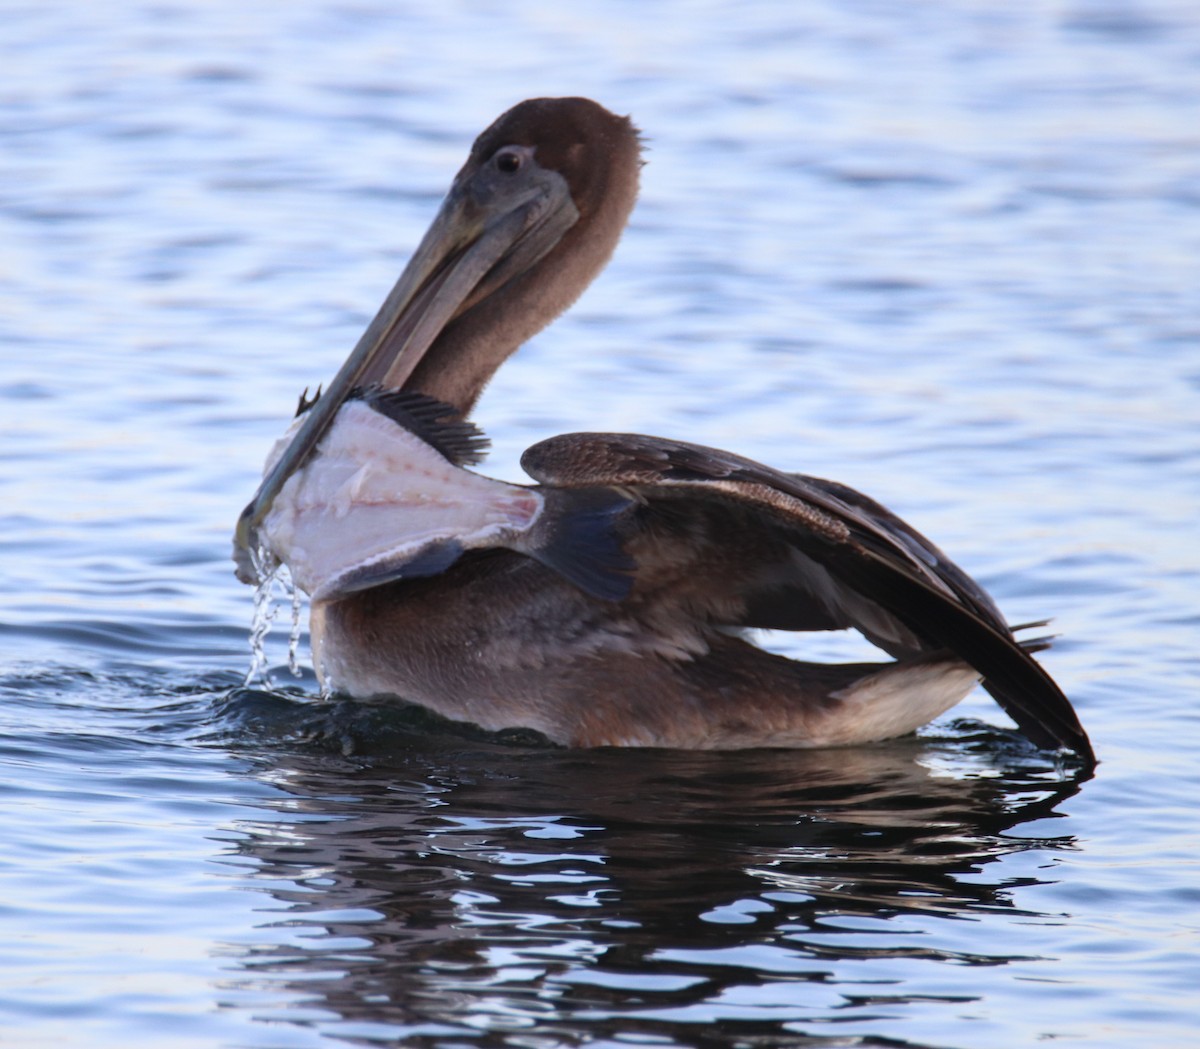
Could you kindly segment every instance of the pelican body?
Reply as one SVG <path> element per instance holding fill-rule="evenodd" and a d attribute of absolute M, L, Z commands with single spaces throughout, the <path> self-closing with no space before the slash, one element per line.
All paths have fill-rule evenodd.
<path fill-rule="evenodd" d="M 811 747 L 866 743 L 909 733 L 959 702 L 980 680 L 1035 744 L 1095 756 L 1069 700 L 1032 655 L 1045 641 L 1019 642 L 986 592 L 915 529 L 869 498 L 836 482 L 780 471 L 727 452 L 669 439 L 629 434 L 581 433 L 554 437 L 530 448 L 521 460 L 534 485 L 503 484 L 473 471 L 487 443 L 468 418 L 485 384 L 508 356 L 573 302 L 610 258 L 636 200 L 641 147 L 634 125 L 588 99 L 531 99 L 512 108 L 480 135 L 410 264 L 332 383 L 313 403 L 303 400 L 296 421 L 268 459 L 263 482 L 239 521 L 234 548 L 240 579 L 255 583 L 263 563 L 283 562 L 310 598 L 314 663 L 326 688 L 360 698 L 398 698 L 489 729 L 530 728 L 561 744 L 700 748 Z M 880 663 L 814 664 L 768 653 L 742 636 L 753 628 L 805 631 L 856 629 L 892 658 Z"/>

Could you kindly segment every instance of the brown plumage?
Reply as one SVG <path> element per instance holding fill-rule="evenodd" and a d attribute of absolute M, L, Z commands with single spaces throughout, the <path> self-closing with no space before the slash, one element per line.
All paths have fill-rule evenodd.
<path fill-rule="evenodd" d="M 512 276 L 498 295 L 479 289 L 423 356 L 405 385 L 456 407 L 464 417 L 469 414 L 488 380 L 513 351 L 575 302 L 612 255 L 636 200 L 640 162 L 638 135 L 628 118 L 617 117 L 587 99 L 543 99 L 527 101 L 509 111 L 478 137 L 456 182 L 470 180 L 502 150 L 514 146 L 534 149 L 537 163 L 565 179 L 578 217 L 551 252 L 529 268 Z"/>
<path fill-rule="evenodd" d="M 248 551 L 260 543 L 279 561 L 302 558 L 311 589 L 314 660 L 327 686 L 361 697 L 395 696 L 488 728 L 533 727 L 562 744 L 729 748 L 860 743 L 910 732 L 960 700 L 979 678 L 1028 736 L 1041 746 L 1066 747 L 1092 762 L 1092 749 L 1070 703 L 1040 665 L 1014 636 L 987 594 L 929 541 L 879 504 L 835 482 L 785 473 L 725 452 L 661 438 L 616 434 L 570 434 L 539 443 L 521 461 L 538 484 L 524 489 L 470 475 L 451 449 L 478 447 L 461 422 L 496 369 L 520 344 L 569 306 L 609 259 L 634 204 L 640 160 L 638 135 L 630 122 L 585 99 L 539 99 L 515 106 L 479 137 L 432 226 L 388 300 L 324 396 L 307 412 L 239 523 L 237 558 L 243 579 L 255 577 Z M 768 654 L 738 635 L 749 627 L 805 631 L 856 628 L 896 660 L 878 664 L 820 665 Z M 372 540 L 368 554 L 330 541 L 328 529 Z M 370 410 L 341 411 L 361 396 Z"/>

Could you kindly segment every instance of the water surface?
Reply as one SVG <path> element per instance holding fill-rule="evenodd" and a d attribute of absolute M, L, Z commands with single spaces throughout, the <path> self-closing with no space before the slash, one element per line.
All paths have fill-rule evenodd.
<path fill-rule="evenodd" d="M 17 1046 L 768 1046 L 1191 1045 L 1200 903 L 1196 809 L 1200 329 L 1200 16 L 1189 3 L 873 4 L 618 4 L 168 3 L 9 5 L 0 48 L 0 519 L 0 813 L 0 1042 Z M 497 476 L 518 479 L 520 449 L 567 429 L 637 430 L 698 441 L 860 487 L 904 514 L 989 587 L 1013 622 L 1053 616 L 1061 639 L 1044 661 L 1077 705 L 1102 761 L 1094 779 L 1026 746 L 983 694 L 910 740 L 844 752 L 719 754 L 567 752 L 454 730 L 416 715 L 319 702 L 311 673 L 288 675 L 285 628 L 271 642 L 272 685 L 244 686 L 251 593 L 233 579 L 228 535 L 300 390 L 330 378 L 418 239 L 474 134 L 514 100 L 581 93 L 634 116 L 648 138 L 642 200 L 612 266 L 576 308 L 511 361 L 479 406 Z M 824 658 L 864 652 L 850 639 L 774 639 L 785 651 Z"/>

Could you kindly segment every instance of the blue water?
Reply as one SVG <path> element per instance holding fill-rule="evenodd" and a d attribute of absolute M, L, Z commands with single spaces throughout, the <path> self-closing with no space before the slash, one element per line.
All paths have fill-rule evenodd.
<path fill-rule="evenodd" d="M 1020 3 L 413 3 L 319 0 L 274 4 L 135 2 L 6 5 L 0 35 L 0 791 L 0 1044 L 23 1047 L 560 1046 L 1194 1046 L 1200 969 L 1200 714 L 1200 11 L 1191 0 Z M 289 676 L 283 623 L 270 644 L 273 685 L 244 686 L 252 594 L 233 579 L 228 536 L 301 389 L 329 379 L 403 264 L 475 133 L 523 96 L 583 93 L 635 118 L 649 139 L 642 200 L 612 266 L 576 308 L 505 367 L 477 412 L 495 442 L 491 473 L 517 479 L 519 450 L 556 431 L 629 429 L 699 441 L 860 487 L 904 514 L 990 587 L 1013 622 L 1052 616 L 1061 640 L 1044 661 L 1077 705 L 1102 761 L 1092 780 L 1024 746 L 986 696 L 976 696 L 912 740 L 846 752 L 707 754 L 567 752 L 459 733 L 411 716 L 319 702 L 312 675 Z M 833 658 L 862 651 L 853 641 L 778 638 L 782 650 Z"/>

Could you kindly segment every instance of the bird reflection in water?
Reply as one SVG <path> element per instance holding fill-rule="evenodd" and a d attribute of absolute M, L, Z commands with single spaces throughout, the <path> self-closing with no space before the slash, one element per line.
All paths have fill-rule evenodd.
<path fill-rule="evenodd" d="M 973 754 L 960 725 L 953 740 L 917 739 L 853 750 L 745 753 L 546 749 L 422 733 L 392 736 L 380 753 L 352 761 L 316 750 L 290 754 L 266 775 L 283 793 L 270 815 L 237 823 L 236 853 L 285 908 L 274 920 L 290 930 L 286 940 L 233 948 L 256 981 L 269 978 L 332 1016 L 330 1035 L 344 1022 L 380 1024 L 404 1045 L 442 1045 L 448 1035 L 500 1034 L 531 1030 L 567 1045 L 633 1031 L 673 1038 L 680 1022 L 721 1019 L 746 1035 L 802 1025 L 812 1036 L 875 1014 L 882 997 L 898 1009 L 930 978 L 930 965 L 1003 965 L 1026 953 L 997 933 L 972 941 L 976 925 L 946 919 L 1039 915 L 1016 908 L 1012 872 L 988 866 L 1033 847 L 1046 856 L 1074 847 L 1069 837 L 1021 836 L 1021 824 L 1053 816 L 1055 807 L 1078 790 L 1083 778 L 1025 750 L 997 767 L 994 753 L 1014 740 L 984 728 Z M 859 1001 L 874 977 L 861 968 L 872 959 L 890 959 L 887 984 Z M 730 1004 L 748 987 L 767 1012 Z"/>

